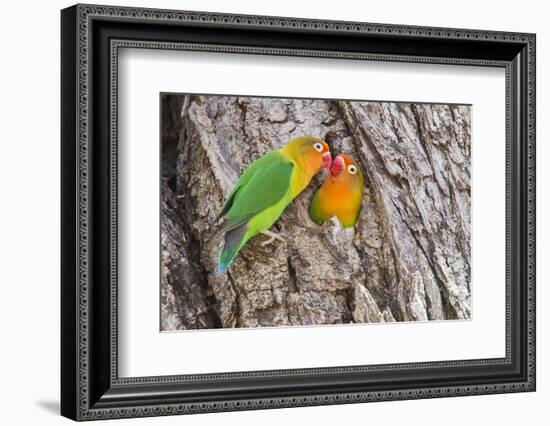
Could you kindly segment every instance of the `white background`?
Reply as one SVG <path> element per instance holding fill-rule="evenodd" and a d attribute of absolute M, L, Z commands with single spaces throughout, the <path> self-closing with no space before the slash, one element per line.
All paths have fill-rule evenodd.
<path fill-rule="evenodd" d="M 317 367 L 465 359 L 496 358 L 505 356 L 505 212 L 505 74 L 503 68 L 365 62 L 292 57 L 247 56 L 212 53 L 123 49 L 119 57 L 119 205 L 119 374 L 124 377 Z M 452 321 L 319 327 L 303 327 L 224 330 L 201 332 L 159 333 L 159 209 L 159 183 L 158 109 L 159 91 L 206 93 L 233 93 L 253 95 L 373 99 L 463 103 L 472 105 L 472 189 L 473 206 L 472 259 L 473 319 L 468 321 Z M 219 348 L 230 348 L 223 357 L 219 357 Z"/>
<path fill-rule="evenodd" d="M 0 214 L 0 320 L 2 335 L 0 371 L 1 415 L 3 424 L 69 424 L 68 420 L 58 417 L 59 371 L 59 49 L 59 9 L 71 3 L 56 0 L 48 2 L 12 2 L 4 4 L 2 10 L 2 63 L 0 85 L 1 124 L 0 129 L 0 184 L 2 199 Z M 550 136 L 544 119 L 550 114 L 550 99 L 548 91 L 550 29 L 547 25 L 547 14 L 541 1 L 463 1 L 444 5 L 439 1 L 412 1 L 360 2 L 353 0 L 303 2 L 281 0 L 270 2 L 207 0 L 172 1 L 106 1 L 102 3 L 141 6 L 367 21 L 377 22 L 537 32 L 537 37 L 538 181 L 538 310 L 538 391 L 534 393 L 307 408 L 163 418 L 109 421 L 101 424 L 165 424 L 216 425 L 299 424 L 303 422 L 320 425 L 353 423 L 427 425 L 467 425 L 487 421 L 498 425 L 546 424 L 548 415 L 547 406 L 550 395 L 549 351 L 550 317 L 547 310 L 550 292 L 547 287 L 550 270 L 548 265 L 550 236 L 546 218 L 550 217 L 550 202 L 548 198 L 550 149 L 546 143 Z"/>

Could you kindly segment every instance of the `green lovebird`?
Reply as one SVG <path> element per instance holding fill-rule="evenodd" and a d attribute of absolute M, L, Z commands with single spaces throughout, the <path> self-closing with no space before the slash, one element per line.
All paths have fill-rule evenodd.
<path fill-rule="evenodd" d="M 224 218 L 220 228 L 225 235 L 225 243 L 219 258 L 218 271 L 225 272 L 236 255 L 248 240 L 259 233 L 264 233 L 274 238 L 282 238 L 268 230 L 277 220 L 291 201 L 307 187 L 313 176 L 323 168 L 329 168 L 332 161 L 329 146 L 322 139 L 308 136 L 304 136 L 293 139 L 282 148 L 266 153 L 248 166 L 228 196 L 218 217 Z"/>

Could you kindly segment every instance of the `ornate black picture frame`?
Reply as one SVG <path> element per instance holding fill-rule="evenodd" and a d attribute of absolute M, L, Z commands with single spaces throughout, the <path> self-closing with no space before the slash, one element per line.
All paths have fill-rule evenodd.
<path fill-rule="evenodd" d="M 250 16 L 89 5 L 76 5 L 61 12 L 62 86 L 62 183 L 61 384 L 61 414 L 75 420 L 83 420 L 331 404 L 529 391 L 535 391 L 535 34 L 517 33 Z M 481 65 L 506 69 L 506 204 L 506 352 L 505 358 L 420 363 L 353 366 L 194 375 L 124 378 L 118 377 L 117 338 L 117 61 L 119 47 L 187 50 L 438 64 Z"/>

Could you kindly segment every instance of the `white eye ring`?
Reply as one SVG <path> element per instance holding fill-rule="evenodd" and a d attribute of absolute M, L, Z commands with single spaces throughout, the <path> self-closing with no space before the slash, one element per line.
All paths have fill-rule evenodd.
<path fill-rule="evenodd" d="M 318 142 L 313 145 L 315 149 L 319 152 L 322 152 L 323 149 L 323 145 L 320 143 Z"/>
<path fill-rule="evenodd" d="M 348 172 L 353 175 L 354 174 L 357 172 L 357 168 L 353 165 L 349 165 L 348 168 Z"/>

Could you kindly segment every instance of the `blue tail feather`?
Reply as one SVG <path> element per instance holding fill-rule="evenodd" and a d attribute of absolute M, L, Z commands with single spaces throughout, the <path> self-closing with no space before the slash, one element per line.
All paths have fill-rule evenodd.
<path fill-rule="evenodd" d="M 218 266 L 218 272 L 222 273 L 225 272 L 240 249 L 244 243 L 243 238 L 248 228 L 247 223 L 241 225 L 236 228 L 229 231 L 225 234 L 225 242 L 224 247 L 220 255 Z"/>

